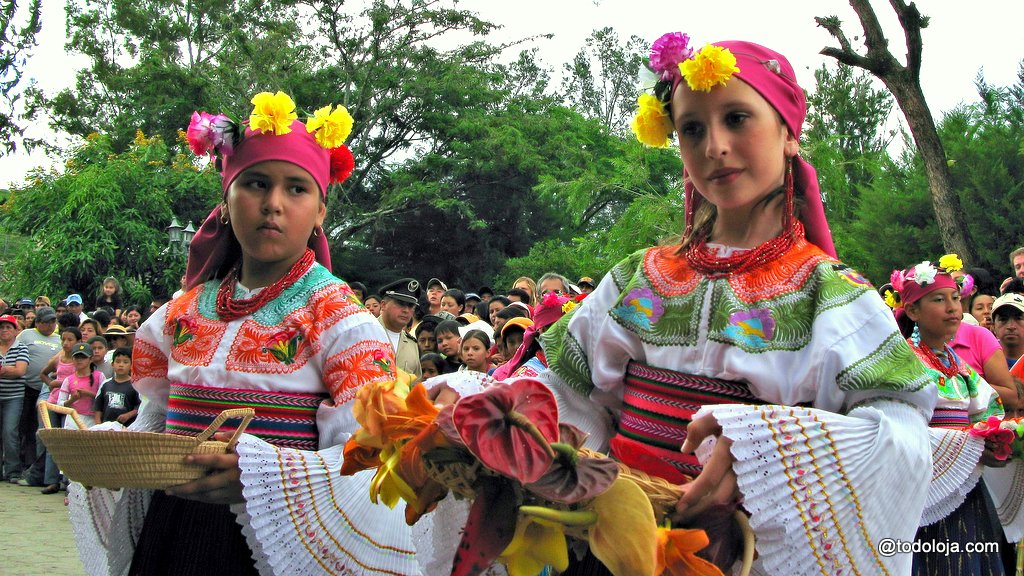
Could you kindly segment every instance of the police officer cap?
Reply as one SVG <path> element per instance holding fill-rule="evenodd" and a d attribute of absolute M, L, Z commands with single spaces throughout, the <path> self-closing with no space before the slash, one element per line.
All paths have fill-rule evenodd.
<path fill-rule="evenodd" d="M 404 278 L 395 281 L 381 288 L 379 293 L 382 298 L 390 297 L 400 302 L 411 304 L 417 304 L 419 300 L 422 290 L 419 281 L 411 278 Z"/>

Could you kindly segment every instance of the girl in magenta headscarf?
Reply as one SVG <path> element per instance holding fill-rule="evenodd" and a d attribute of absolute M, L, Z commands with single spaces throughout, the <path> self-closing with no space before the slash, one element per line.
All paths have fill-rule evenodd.
<path fill-rule="evenodd" d="M 736 555 L 730 518 L 738 506 L 744 510 L 757 537 L 758 566 L 769 575 L 908 573 L 911 555 L 879 553 L 879 543 L 887 538 L 912 541 L 924 503 L 923 490 L 931 470 L 926 426 L 935 402 L 935 390 L 898 329 L 888 308 L 861 275 L 836 260 L 814 169 L 799 156 L 799 139 L 806 111 L 805 96 L 784 56 L 752 42 L 728 41 L 691 48 L 688 35 L 671 32 L 654 43 L 650 57 L 653 91 L 639 96 L 640 111 L 632 127 L 642 143 L 665 148 L 675 134 L 685 170 L 686 227 L 680 244 L 643 249 L 617 264 L 588 298 L 541 337 L 551 369 L 542 375 L 559 398 L 560 417 L 590 433 L 588 447 L 605 451 L 634 467 L 686 485 L 674 522 L 708 529 L 712 545 L 702 553 L 728 571 Z M 591 559 L 573 570 L 589 571 Z"/>
<path fill-rule="evenodd" d="M 237 124 L 224 115 L 194 114 L 187 135 L 194 153 L 213 156 L 222 174 L 223 202 L 212 211 L 191 242 L 184 293 L 159 309 L 136 332 L 132 380 L 144 402 L 132 430 L 195 435 L 226 407 L 252 406 L 257 414 L 232 454 L 190 456 L 186 462 L 210 469 L 209 476 L 156 493 L 128 489 L 116 499 L 109 490 L 76 488 L 70 492 L 73 525 L 89 573 L 174 574 L 417 574 L 411 535 L 400 512 L 374 506 L 366 497 L 371 475 L 339 476 L 343 443 L 357 427 L 352 408 L 358 389 L 367 384 L 396 378 L 393 352 L 379 322 L 362 307 L 347 284 L 332 275 L 323 224 L 328 184 L 345 180 L 354 163 L 344 143 L 353 122 L 344 107 L 325 107 L 299 122 L 292 99 L 280 92 L 257 94 L 247 126 Z"/>

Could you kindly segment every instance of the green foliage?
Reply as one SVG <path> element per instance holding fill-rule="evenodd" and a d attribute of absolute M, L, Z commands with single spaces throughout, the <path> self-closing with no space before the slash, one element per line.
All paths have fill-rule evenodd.
<path fill-rule="evenodd" d="M 112 275 L 123 281 L 130 302 L 145 303 L 155 294 L 168 294 L 177 288 L 184 266 L 184 255 L 166 253 L 167 237 L 164 229 L 174 214 L 183 220 L 201 221 L 219 196 L 219 178 L 211 169 L 199 170 L 182 154 L 175 154 L 159 137 L 145 138 L 140 132 L 127 152 L 115 153 L 110 137 L 94 135 L 70 157 L 63 173 L 37 171 L 24 188 L 12 190 L 0 216 L 4 228 L 29 237 L 29 248 L 14 256 L 12 263 L 13 272 L 3 278 L 2 291 L 21 294 L 65 294 L 78 291 L 88 298 L 97 292 L 104 276 Z"/>
<path fill-rule="evenodd" d="M 10 0 L 0 5 L 0 146 L 9 153 L 14 152 L 19 141 L 24 142 L 29 149 L 37 142 L 30 140 L 26 142 L 23 138 L 24 130 L 16 106 L 22 97 L 21 79 L 28 54 L 36 44 L 36 36 L 41 28 L 41 0 L 30 0 L 26 9 L 18 10 L 18 1 Z"/>
<path fill-rule="evenodd" d="M 599 119 L 609 129 L 620 134 L 629 134 L 629 123 L 635 111 L 638 94 L 637 75 L 644 63 L 649 45 L 646 40 L 634 35 L 622 44 L 613 28 L 606 27 L 593 31 L 571 63 L 563 64 L 565 82 L 562 97 L 564 102 L 589 118 Z"/>

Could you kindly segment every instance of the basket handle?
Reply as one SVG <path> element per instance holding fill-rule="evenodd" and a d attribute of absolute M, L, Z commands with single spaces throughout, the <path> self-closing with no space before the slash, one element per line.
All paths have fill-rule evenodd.
<path fill-rule="evenodd" d="M 82 430 L 87 430 L 88 426 L 81 418 L 77 411 L 72 408 L 59 405 L 44 401 L 37 404 L 37 408 L 41 421 L 46 429 L 52 428 L 48 412 L 54 412 L 71 416 L 78 428 Z"/>
<path fill-rule="evenodd" d="M 240 436 L 245 430 L 255 415 L 255 410 L 250 408 L 225 409 L 212 421 L 208 427 L 196 436 L 199 441 L 204 442 L 208 440 L 227 420 L 231 419 L 240 418 L 242 421 L 230 439 L 227 446 L 228 450 L 233 449 L 237 442 Z"/>

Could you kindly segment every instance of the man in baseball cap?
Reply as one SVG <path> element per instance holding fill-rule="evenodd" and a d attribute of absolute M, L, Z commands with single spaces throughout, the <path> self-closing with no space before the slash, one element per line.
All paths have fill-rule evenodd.
<path fill-rule="evenodd" d="M 437 314 L 441 309 L 441 300 L 444 294 L 448 289 L 446 284 L 438 278 L 432 278 L 427 282 L 426 291 L 427 297 L 429 304 L 429 314 Z"/>
<path fill-rule="evenodd" d="M 83 311 L 83 300 L 80 294 L 75 293 L 67 296 L 64 301 L 67 307 L 68 312 L 75 314 L 79 316 L 80 322 L 83 322 L 89 318 Z"/>
<path fill-rule="evenodd" d="M 592 278 L 588 276 L 583 276 L 578 280 L 577 285 L 579 287 L 582 294 L 589 294 L 594 290 L 595 286 L 594 282 Z"/>
<path fill-rule="evenodd" d="M 995 300 L 992 307 L 993 332 L 1000 343 L 1009 366 L 1012 367 L 1024 353 L 1024 295 L 1013 293 L 1006 293 Z"/>

